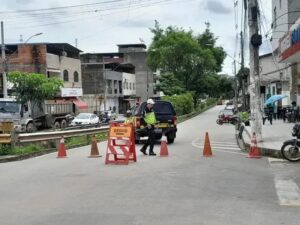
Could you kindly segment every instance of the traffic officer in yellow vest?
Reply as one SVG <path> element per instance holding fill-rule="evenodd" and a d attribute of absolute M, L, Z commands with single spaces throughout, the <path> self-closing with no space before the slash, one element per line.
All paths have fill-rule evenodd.
<path fill-rule="evenodd" d="M 150 156 L 154 156 L 156 155 L 153 151 L 155 140 L 155 138 L 154 127 L 156 123 L 156 119 L 155 114 L 153 110 L 154 101 L 152 99 L 148 99 L 147 102 L 145 109 L 142 114 L 142 122 L 144 126 L 146 126 L 145 130 L 147 131 L 148 135 L 148 139 L 147 141 L 140 151 L 145 155 L 147 155 L 146 150 L 149 145 L 150 145 L 149 154 Z"/>

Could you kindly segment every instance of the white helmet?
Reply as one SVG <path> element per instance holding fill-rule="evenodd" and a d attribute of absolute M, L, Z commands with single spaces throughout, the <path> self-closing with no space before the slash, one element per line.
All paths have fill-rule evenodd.
<path fill-rule="evenodd" d="M 147 102 L 147 104 L 152 104 L 153 106 L 155 102 L 151 99 L 148 99 Z"/>

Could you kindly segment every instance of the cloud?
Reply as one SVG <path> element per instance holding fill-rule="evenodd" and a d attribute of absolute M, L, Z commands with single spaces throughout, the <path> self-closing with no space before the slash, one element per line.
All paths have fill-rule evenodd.
<path fill-rule="evenodd" d="M 24 4 L 25 5 L 33 2 L 35 0 L 16 0 L 16 3 L 20 4 Z"/>
<path fill-rule="evenodd" d="M 129 20 L 125 22 L 124 25 L 128 27 L 144 28 L 152 27 L 154 23 L 154 21 L 150 20 Z"/>
<path fill-rule="evenodd" d="M 206 4 L 206 9 L 213 13 L 220 14 L 229 14 L 231 13 L 231 9 L 222 4 L 220 1 L 212 0 L 208 0 Z"/>

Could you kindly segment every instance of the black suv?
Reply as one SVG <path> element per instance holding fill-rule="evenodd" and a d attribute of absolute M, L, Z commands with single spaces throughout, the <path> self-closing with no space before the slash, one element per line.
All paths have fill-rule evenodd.
<path fill-rule="evenodd" d="M 155 103 L 153 107 L 154 112 L 155 112 L 157 123 L 155 127 L 156 139 L 161 139 L 163 134 L 165 134 L 167 138 L 168 143 L 173 143 L 175 138 L 176 138 L 177 126 L 177 120 L 176 113 L 173 106 L 170 102 L 161 100 L 157 101 L 155 101 Z M 129 116 L 129 120 L 134 124 L 135 130 L 135 137 L 137 142 L 139 141 L 141 136 L 142 137 L 147 136 L 147 131 L 146 133 L 143 124 L 142 126 L 141 116 L 143 111 L 144 111 L 147 104 L 148 103 L 144 102 L 132 108 Z"/>

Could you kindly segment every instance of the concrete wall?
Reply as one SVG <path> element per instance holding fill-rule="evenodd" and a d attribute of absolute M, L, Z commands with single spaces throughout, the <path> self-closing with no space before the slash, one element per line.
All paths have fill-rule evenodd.
<path fill-rule="evenodd" d="M 114 71 L 106 70 L 105 73 L 105 77 L 107 85 L 107 92 L 106 92 L 108 96 L 113 97 L 119 97 L 123 95 L 120 91 L 120 86 L 121 86 L 122 89 L 122 82 L 121 85 L 118 83 L 123 81 L 122 80 L 122 74 L 123 73 Z"/>
<path fill-rule="evenodd" d="M 300 1 L 298 0 L 288 0 L 288 10 L 289 12 L 293 12 L 294 13 L 289 13 L 288 16 L 289 28 L 300 16 Z M 281 0 L 284 2 L 286 1 Z"/>
<path fill-rule="evenodd" d="M 287 15 L 288 9 L 288 1 L 286 0 L 272 0 L 272 22 L 273 26 L 272 33 L 272 40 L 271 42 L 273 50 L 276 50 L 278 47 L 279 43 L 279 39 L 287 32 L 289 28 L 288 21 L 288 13 Z M 276 15 L 274 14 L 276 11 Z"/>
<path fill-rule="evenodd" d="M 63 56 L 60 56 L 60 67 L 62 78 L 63 80 L 63 74 L 64 70 L 67 70 L 69 75 L 69 80 L 67 83 L 65 80 L 64 84 L 64 87 L 82 87 L 82 78 L 81 67 L 81 63 L 79 59 L 75 59 Z M 79 81 L 77 82 L 74 81 L 74 73 L 77 72 Z"/>
<path fill-rule="evenodd" d="M 141 98 L 141 101 L 146 101 L 148 97 L 153 97 L 153 73 L 146 63 L 147 59 L 147 52 L 143 51 L 145 52 L 129 52 L 124 54 L 125 62 L 127 63 L 131 63 L 135 66 L 136 82 L 136 96 Z"/>
<path fill-rule="evenodd" d="M 104 95 L 105 85 L 104 79 L 103 75 L 102 64 L 82 64 L 82 81 L 83 93 L 84 95 L 95 94 L 100 95 Z"/>
<path fill-rule="evenodd" d="M 124 73 L 122 74 L 123 80 L 122 79 L 123 87 L 123 95 L 126 96 L 135 96 L 136 94 L 136 78 L 135 74 Z"/>
<path fill-rule="evenodd" d="M 282 100 L 281 105 L 285 106 L 290 104 L 290 80 L 288 75 L 287 77 L 287 71 L 289 70 L 284 69 L 285 64 L 279 64 L 277 59 L 275 55 L 269 54 L 264 56 L 260 57 L 260 67 L 261 69 L 260 74 L 261 86 L 265 86 L 266 90 L 266 93 L 262 100 L 265 101 L 268 95 L 281 94 L 287 95 L 288 97 Z M 275 92 L 273 91 L 275 86 Z M 277 102 L 275 105 L 277 106 Z"/>
<path fill-rule="evenodd" d="M 69 75 L 69 81 L 65 81 L 64 83 L 64 87 L 67 88 L 81 88 L 82 86 L 82 80 L 81 63 L 79 59 L 70 58 L 68 57 L 55 55 L 53 54 L 47 53 L 46 57 L 47 65 L 47 69 L 55 69 L 60 70 L 60 74 L 59 75 L 60 79 L 64 80 L 63 72 L 64 74 L 64 70 L 67 70 Z M 78 82 L 74 82 L 74 73 L 77 72 L 78 74 Z"/>

